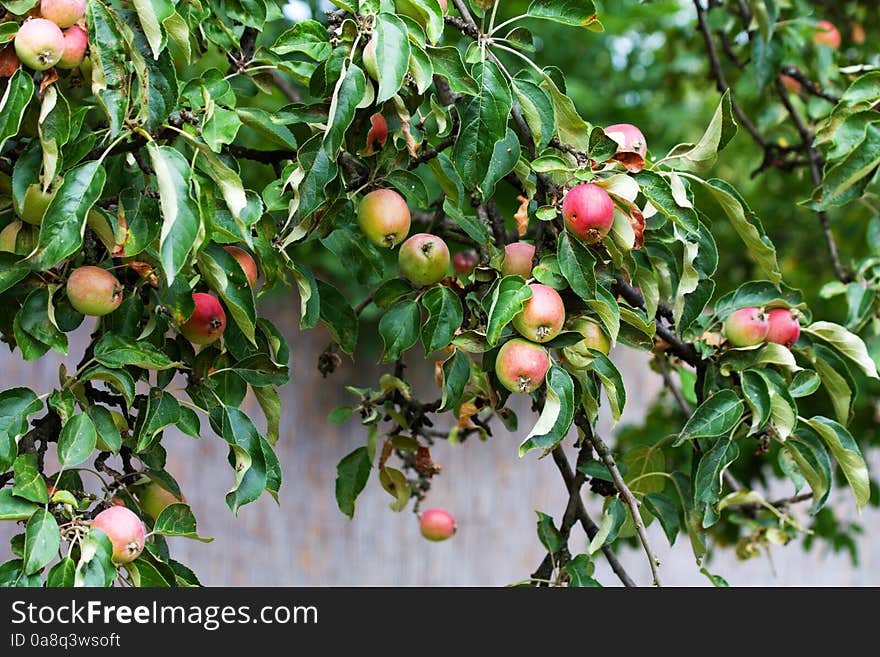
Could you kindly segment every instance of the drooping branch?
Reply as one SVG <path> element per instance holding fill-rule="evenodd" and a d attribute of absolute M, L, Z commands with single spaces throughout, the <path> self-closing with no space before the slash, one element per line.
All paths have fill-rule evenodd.
<path fill-rule="evenodd" d="M 591 431 L 586 431 L 586 436 L 609 471 L 621 497 L 629 510 L 641 544 L 648 560 L 655 586 L 660 588 L 661 584 L 658 573 L 659 561 L 655 555 L 649 541 L 639 512 L 637 500 L 626 484 L 615 462 L 610 450 L 601 438 Z"/>

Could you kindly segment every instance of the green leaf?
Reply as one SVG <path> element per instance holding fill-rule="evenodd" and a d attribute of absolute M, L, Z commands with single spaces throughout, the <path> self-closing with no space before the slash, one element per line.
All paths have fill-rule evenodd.
<path fill-rule="evenodd" d="M 759 370 L 760 375 L 767 381 L 771 402 L 771 416 L 770 423 L 781 440 L 786 440 L 795 428 L 797 424 L 797 406 L 788 391 L 787 385 L 782 377 L 775 371 L 769 369 Z"/>
<path fill-rule="evenodd" d="M 112 369 L 116 369 L 131 365 L 146 369 L 163 370 L 185 366 L 181 363 L 174 361 L 150 343 L 143 341 L 134 341 L 114 333 L 105 333 L 95 346 L 94 353 L 95 360 L 102 365 Z"/>
<path fill-rule="evenodd" d="M 495 346 L 501 338 L 502 331 L 523 308 L 524 303 L 533 296 L 531 289 L 520 276 L 507 276 L 498 280 L 492 287 L 483 299 L 482 303 L 488 314 L 488 320 L 486 332 L 487 343 L 491 346 Z"/>
<path fill-rule="evenodd" d="M 29 453 L 17 455 L 14 462 L 14 476 L 12 492 L 15 496 L 41 504 L 45 504 L 49 501 L 46 483 L 38 467 L 36 455 Z"/>
<path fill-rule="evenodd" d="M 560 441 L 564 439 L 570 428 L 574 417 L 575 406 L 574 391 L 574 384 L 568 372 L 559 366 L 554 365 L 547 374 L 546 383 L 546 398 L 543 409 L 536 423 L 520 446 L 518 452 L 520 457 L 524 456 L 529 450 L 538 448 L 547 452 L 553 449 Z"/>
<path fill-rule="evenodd" d="M 74 587 L 109 587 L 116 578 L 118 573 L 116 567 L 112 561 L 113 546 L 108 536 L 100 529 L 92 528 L 81 543 L 80 557 L 76 567 L 74 582 Z"/>
<path fill-rule="evenodd" d="M 163 220 L 160 236 L 160 262 L 167 281 L 170 284 L 187 261 L 189 255 L 196 241 L 201 225 L 198 209 L 190 195 L 190 184 L 191 172 L 189 164 L 180 152 L 170 146 L 159 146 L 153 141 L 148 141 L 147 148 L 156 176 L 160 197 L 160 204 Z"/>
<path fill-rule="evenodd" d="M 127 564 L 126 568 L 131 578 L 134 587 L 141 588 L 166 588 L 172 585 L 168 581 L 151 562 L 142 556 Z"/>
<path fill-rule="evenodd" d="M 32 78 L 23 68 L 19 68 L 9 79 L 6 88 L 0 101 L 0 150 L 8 139 L 18 134 L 19 128 L 34 91 L 34 86 Z"/>
<path fill-rule="evenodd" d="M 422 329 L 422 341 L 427 355 L 450 344 L 455 336 L 455 332 L 461 327 L 463 320 L 463 311 L 458 296 L 447 287 L 443 286 L 430 288 L 421 299 L 422 304 L 428 313 L 428 317 Z"/>
<path fill-rule="evenodd" d="M 492 154 L 485 177 L 479 187 L 482 191 L 482 197 L 485 202 L 494 195 L 496 184 L 514 169 L 520 157 L 520 145 L 519 140 L 515 132 L 508 128 L 505 137 L 495 142 Z"/>
<path fill-rule="evenodd" d="M 330 106 L 327 125 L 323 142 L 323 146 L 327 153 L 335 154 L 344 143 L 345 133 L 351 124 L 358 106 L 363 100 L 366 82 L 364 72 L 353 64 L 346 69 L 335 87 Z"/>
<path fill-rule="evenodd" d="M 593 299 L 597 291 L 595 272 L 595 258 L 589 250 L 577 240 L 570 238 L 568 232 L 563 232 L 559 237 L 557 254 L 560 270 L 575 294 L 584 299 Z"/>
<path fill-rule="evenodd" d="M 27 388 L 21 387 L 15 387 L 0 392 L 0 472 L 5 472 L 12 466 L 17 454 L 17 445 L 19 438 L 29 430 L 28 421 L 29 416 L 41 410 L 43 406 L 41 401 L 34 392 Z"/>
<path fill-rule="evenodd" d="M 418 341 L 421 316 L 418 304 L 411 300 L 404 300 L 396 303 L 384 313 L 379 324 L 379 333 L 383 339 L 384 347 L 381 362 L 391 362 L 396 360 L 408 349 Z"/>
<path fill-rule="evenodd" d="M 602 30 L 601 25 L 598 21 L 598 17 L 595 6 L 591 0 L 532 0 L 525 15 L 535 18 L 544 19 L 570 26 L 579 27 Z"/>
<path fill-rule="evenodd" d="M 590 143 L 590 127 L 578 113 L 571 98 L 561 91 L 548 76 L 539 85 L 549 93 L 556 120 L 556 134 L 562 143 L 567 144 L 581 151 L 588 151 Z"/>
<path fill-rule="evenodd" d="M 800 472 L 806 480 L 813 494 L 813 504 L 810 510 L 811 515 L 815 515 L 826 503 L 830 492 L 832 476 L 830 456 L 818 434 L 809 427 L 802 426 L 784 442 L 783 448 L 792 458 Z"/>
<path fill-rule="evenodd" d="M 470 363 L 464 352 L 456 348 L 452 355 L 442 365 L 443 380 L 441 405 L 437 412 L 441 413 L 453 409 L 460 401 L 470 377 Z"/>
<path fill-rule="evenodd" d="M 80 413 L 70 418 L 64 425 L 58 439 L 58 453 L 59 463 L 63 466 L 76 466 L 87 460 L 92 454 L 96 446 L 97 436 L 95 426 L 90 416 L 84 413 Z"/>
<path fill-rule="evenodd" d="M 561 535 L 555 525 L 552 517 L 539 511 L 535 511 L 538 517 L 537 526 L 537 532 L 539 540 L 549 553 L 554 554 L 558 552 L 563 546 L 563 540 Z"/>
<path fill-rule="evenodd" d="M 127 370 L 118 368 L 110 368 L 99 365 L 88 368 L 80 377 L 80 380 L 84 382 L 89 381 L 101 381 L 106 383 L 123 396 L 127 404 L 131 405 L 135 395 L 135 384 L 134 380 Z"/>
<path fill-rule="evenodd" d="M 680 529 L 680 523 L 679 510 L 673 501 L 667 496 L 661 493 L 652 493 L 645 496 L 642 501 L 649 512 L 657 518 L 669 542 L 670 546 L 674 545 L 677 536 Z"/>
<path fill-rule="evenodd" d="M 816 416 L 805 421 L 822 438 L 839 464 L 853 492 L 859 512 L 868 503 L 870 496 L 870 482 L 867 467 L 858 445 L 850 433 L 843 425 L 822 416 Z"/>
<path fill-rule="evenodd" d="M 747 370 L 742 373 L 741 384 L 744 400 L 751 410 L 752 420 L 749 436 L 755 434 L 770 420 L 772 407 L 770 393 L 767 382 L 760 373 L 753 370 Z"/>
<path fill-rule="evenodd" d="M 705 503 L 711 508 L 718 500 L 722 487 L 722 478 L 724 470 L 739 457 L 739 449 L 736 443 L 725 436 L 718 438 L 711 448 L 703 453 L 698 466 L 694 481 L 694 499 L 696 503 Z"/>
<path fill-rule="evenodd" d="M 411 17 L 417 21 L 425 30 L 428 40 L 433 43 L 437 43 L 442 36 L 444 27 L 443 12 L 439 3 L 437 0 L 396 0 L 395 5 L 396 9 L 402 14 Z"/>
<path fill-rule="evenodd" d="M 37 270 L 47 270 L 81 249 L 86 218 L 90 209 L 100 197 L 106 180 L 106 171 L 99 161 L 90 161 L 76 167 L 66 173 L 62 182 L 47 208 L 40 229 L 38 247 L 30 257 L 31 265 Z"/>
<path fill-rule="evenodd" d="M 512 82 L 513 90 L 517 104 L 530 129 L 537 151 L 540 151 L 546 147 L 555 134 L 556 130 L 556 118 L 552 100 L 548 91 L 531 81 L 518 78 L 514 78 Z"/>
<path fill-rule="evenodd" d="M 39 507 L 34 503 L 19 497 L 14 496 L 12 488 L 2 488 L 0 491 L 0 521 L 5 520 L 27 520 Z"/>
<path fill-rule="evenodd" d="M 147 396 L 147 402 L 146 409 L 139 414 L 138 421 L 138 426 L 135 432 L 136 440 L 135 453 L 141 453 L 148 450 L 152 445 L 157 434 L 165 428 L 177 423 L 180 417 L 180 406 L 177 400 L 171 393 L 157 388 L 152 388 Z"/>
<path fill-rule="evenodd" d="M 95 0 L 87 3 L 88 40 L 90 45 L 90 60 L 92 67 L 92 90 L 108 119 L 110 124 L 110 137 L 115 138 L 122 130 L 128 111 L 130 95 L 128 87 L 129 77 L 126 67 L 130 57 L 126 49 L 126 40 L 123 34 L 121 25 L 106 4 Z"/>
<path fill-rule="evenodd" d="M 166 37 L 161 24 L 175 13 L 174 3 L 170 0 L 132 0 L 138 15 L 139 21 L 155 58 L 158 59 L 159 53 L 164 49 L 166 42 Z"/>
<path fill-rule="evenodd" d="M 46 509 L 39 509 L 31 516 L 26 525 L 23 561 L 23 572 L 27 575 L 31 575 L 39 571 L 54 559 L 60 546 L 60 534 L 57 522 L 52 514 Z"/>
<path fill-rule="evenodd" d="M 591 554 L 596 554 L 604 545 L 612 543 L 617 537 L 628 517 L 627 512 L 621 500 L 617 497 L 611 497 L 606 503 L 598 530 L 590 542 L 587 551 Z"/>
<path fill-rule="evenodd" d="M 640 498 L 650 493 L 658 493 L 664 489 L 667 480 L 662 474 L 666 469 L 666 460 L 662 450 L 655 447 L 646 445 L 637 445 L 627 451 L 618 461 L 618 466 L 624 466 L 620 469 L 625 472 L 624 479 L 633 494 Z M 653 473 L 662 473 L 657 475 Z"/>
<path fill-rule="evenodd" d="M 878 373 L 875 365 L 868 353 L 864 343 L 859 337 L 848 331 L 843 327 L 831 322 L 818 321 L 803 329 L 805 333 L 819 338 L 829 344 L 844 356 L 855 363 L 868 377 L 878 379 Z"/>
<path fill-rule="evenodd" d="M 221 435 L 231 446 L 229 461 L 235 472 L 235 484 L 226 497 L 227 504 L 236 516 L 241 507 L 258 499 L 269 483 L 267 462 L 263 446 L 264 441 L 248 416 L 237 408 L 228 406 L 222 409 Z"/>
<path fill-rule="evenodd" d="M 782 278 L 776 256 L 776 249 L 764 232 L 763 227 L 758 219 L 735 189 L 726 182 L 713 178 L 704 184 L 705 189 L 710 192 L 728 218 L 748 250 L 750 255 L 761 270 L 762 274 L 775 284 L 780 283 Z"/>
<path fill-rule="evenodd" d="M 730 91 L 726 90 L 723 95 L 709 125 L 697 144 L 682 144 L 673 148 L 663 161 L 672 168 L 700 173 L 709 169 L 716 163 L 717 153 L 723 149 L 736 133 L 737 126 L 732 113 Z"/>
<path fill-rule="evenodd" d="M 408 69 L 410 54 L 410 47 L 406 25 L 394 14 L 384 12 L 377 15 L 374 31 L 373 40 L 375 44 L 375 55 L 379 85 L 375 103 L 379 105 L 394 96 L 401 87 Z"/>
<path fill-rule="evenodd" d="M 792 380 L 791 385 L 789 390 L 792 397 L 797 398 L 809 396 L 817 390 L 821 384 L 821 380 L 818 374 L 812 370 L 801 370 L 795 374 Z"/>
<path fill-rule="evenodd" d="M 647 170 L 643 170 L 631 176 L 637 182 L 642 193 L 658 211 L 671 220 L 687 233 L 697 233 L 699 229 L 699 220 L 693 208 L 681 206 L 676 199 L 671 186 L 667 179 L 655 172 Z"/>
<path fill-rule="evenodd" d="M 390 508 L 396 512 L 402 511 L 408 503 L 411 496 L 411 488 L 404 473 L 397 469 L 383 466 L 379 473 L 379 477 L 380 483 L 384 490 L 394 497 L 395 501 L 390 504 Z"/>
<path fill-rule="evenodd" d="M 739 421 L 744 411 L 743 402 L 732 390 L 721 390 L 708 398 L 697 408 L 682 430 L 674 444 L 677 446 L 688 440 L 726 435 L 732 431 Z"/>
<path fill-rule="evenodd" d="M 850 152 L 846 158 L 826 164 L 822 185 L 813 192 L 813 205 L 820 210 L 825 210 L 843 205 L 860 198 L 880 167 L 880 127 L 868 124 L 864 141 Z"/>
<path fill-rule="evenodd" d="M 435 73 L 446 79 L 453 93 L 475 96 L 479 93 L 480 88 L 475 80 L 471 76 L 463 64 L 460 51 L 453 46 L 436 47 L 428 45 L 426 49 L 434 68 Z"/>
<path fill-rule="evenodd" d="M 47 576 L 46 586 L 50 588 L 73 588 L 75 580 L 76 563 L 69 557 L 63 557 L 56 565 L 51 568 Z"/>
<path fill-rule="evenodd" d="M 320 301 L 320 317 L 330 331 L 334 339 L 340 346 L 345 353 L 352 354 L 356 346 L 358 338 L 358 321 L 357 316 L 348 301 L 336 288 L 329 284 L 319 280 L 316 284 Z"/>
<path fill-rule="evenodd" d="M 337 464 L 337 476 L 335 486 L 337 504 L 341 512 L 352 519 L 355 511 L 355 501 L 365 486 L 369 477 L 371 465 L 367 447 L 359 447 L 350 453 Z"/>
<path fill-rule="evenodd" d="M 467 103 L 461 114 L 461 126 L 459 136 L 453 148 L 452 159 L 461 178 L 467 186 L 475 186 L 485 179 L 491 167 L 496 143 L 505 139 L 508 131 L 507 125 L 512 107 L 512 96 L 506 80 L 497 65 L 489 60 L 474 66 L 475 78 L 480 88 L 479 94 Z"/>
<path fill-rule="evenodd" d="M 244 240 L 251 245 L 251 230 L 243 223 L 242 216 L 248 205 L 247 195 L 240 177 L 236 172 L 225 164 L 211 149 L 207 144 L 194 138 L 187 133 L 179 133 L 183 138 L 194 147 L 202 157 L 196 161 L 219 188 L 225 202 Z M 179 159 L 174 164 L 167 164 L 167 171 L 163 170 L 163 174 L 172 185 L 168 190 L 169 200 L 179 193 L 181 201 L 192 202 L 185 190 L 189 173 Z M 189 231 L 194 224 L 198 229 L 198 223 L 185 223 L 193 220 L 181 217 L 180 221 L 185 224 Z M 167 216 L 164 203 L 162 203 L 163 216 Z M 190 209 L 195 210 L 195 204 L 191 204 Z M 162 190 L 160 182 L 160 200 Z M 157 181 L 159 173 L 157 169 Z"/>
<path fill-rule="evenodd" d="M 586 587 L 601 587 L 600 583 L 592 577 L 595 570 L 595 566 L 589 556 L 585 554 L 579 554 L 565 564 L 564 569 L 569 577 L 569 587 L 575 587 L 579 588 Z"/>
<path fill-rule="evenodd" d="M 611 412 L 615 422 L 619 420 L 626 403 L 626 390 L 621 375 L 611 360 L 602 352 L 592 348 L 588 350 L 593 357 L 591 368 L 600 379 L 605 389 L 609 402 Z"/>
<path fill-rule="evenodd" d="M 324 61 L 329 57 L 332 50 L 332 46 L 329 39 L 329 34 L 325 26 L 314 20 L 303 20 L 298 22 L 290 29 L 280 35 L 270 49 L 278 55 L 285 55 L 295 52 L 302 53 L 317 61 Z"/>
<path fill-rule="evenodd" d="M 160 535 L 169 536 L 178 536 L 192 539 L 207 543 L 215 539 L 198 536 L 196 519 L 188 505 L 184 503 L 178 503 L 167 506 L 159 515 L 153 527 L 153 532 Z"/>
<path fill-rule="evenodd" d="M 815 344 L 812 349 L 815 355 L 813 362 L 819 377 L 827 392 L 835 411 L 835 415 L 840 422 L 845 424 L 849 422 L 853 397 L 853 392 L 856 388 L 847 365 L 841 357 L 834 351 L 820 344 Z"/>

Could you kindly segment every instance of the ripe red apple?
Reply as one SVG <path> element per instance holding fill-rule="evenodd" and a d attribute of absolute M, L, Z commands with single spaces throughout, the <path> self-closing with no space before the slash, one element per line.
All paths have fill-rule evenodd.
<path fill-rule="evenodd" d="M 256 286 L 258 275 L 256 264 L 254 260 L 250 254 L 241 248 L 234 246 L 225 246 L 224 248 L 228 253 L 234 257 L 244 272 L 250 285 L 252 288 Z"/>
<path fill-rule="evenodd" d="M 392 248 L 397 245 L 405 239 L 410 229 L 411 219 L 410 211 L 403 197 L 395 191 L 390 189 L 383 189 L 370 192 L 361 201 L 358 207 L 358 218 L 361 229 L 369 240 L 378 246 Z"/>
<path fill-rule="evenodd" d="M 791 93 L 800 94 L 803 88 L 801 83 L 793 77 L 786 74 L 780 74 L 780 80 L 785 88 Z"/>
<path fill-rule="evenodd" d="M 123 506 L 112 506 L 97 515 L 91 525 L 105 532 L 110 539 L 113 546 L 112 561 L 118 565 L 129 563 L 138 557 L 144 549 L 146 532 L 143 524 L 136 514 Z"/>
<path fill-rule="evenodd" d="M 607 127 L 604 131 L 606 135 L 618 143 L 618 152 L 633 152 L 637 153 L 643 157 L 647 155 L 647 145 L 645 137 L 639 128 L 631 124 L 616 124 Z"/>
<path fill-rule="evenodd" d="M 102 268 L 93 266 L 83 266 L 76 269 L 71 273 L 66 286 L 68 299 L 75 310 L 85 315 L 94 316 L 101 316 L 111 313 L 120 305 L 123 295 L 123 288 L 117 278 L 108 271 Z"/>
<path fill-rule="evenodd" d="M 513 318 L 512 323 L 515 329 L 523 336 L 535 342 L 546 342 L 553 339 L 561 331 L 565 318 L 565 309 L 562 299 L 556 290 L 546 285 L 538 283 L 529 284 L 533 296 L 524 303 L 523 310 Z"/>
<path fill-rule="evenodd" d="M 35 225 L 41 224 L 47 208 L 55 194 L 55 190 L 44 191 L 39 183 L 34 183 L 27 187 L 22 202 L 22 206 L 20 210 L 20 217 L 26 222 Z"/>
<path fill-rule="evenodd" d="M 453 536 L 456 531 L 457 527 L 453 516 L 443 509 L 434 508 L 426 510 L 422 513 L 419 520 L 421 533 L 428 540 L 437 542 L 445 540 Z"/>
<path fill-rule="evenodd" d="M 185 496 L 177 497 L 170 491 L 156 482 L 151 482 L 137 491 L 138 500 L 142 509 L 155 520 L 165 508 L 172 505 L 186 502 Z"/>
<path fill-rule="evenodd" d="M 515 242 L 505 246 L 505 255 L 501 270 L 502 276 L 514 275 L 518 275 L 527 280 L 532 277 L 533 261 L 536 249 L 534 245 L 524 242 Z"/>
<path fill-rule="evenodd" d="M 51 21 L 61 28 L 67 28 L 71 26 L 84 16 L 86 9 L 86 0 L 41 0 L 40 7 L 40 13 L 42 17 Z"/>
<path fill-rule="evenodd" d="M 505 343 L 499 350 L 496 358 L 495 367 L 496 376 L 503 386 L 511 392 L 527 394 L 535 391 L 543 384 L 550 365 L 549 356 L 545 348 L 521 338 L 515 338 Z"/>
<path fill-rule="evenodd" d="M 26 21 L 19 29 L 15 37 L 14 44 L 16 53 L 23 64 L 38 71 L 46 70 L 52 67 L 61 59 L 65 47 L 64 36 L 59 27 L 54 22 L 41 18 L 34 18 Z"/>
<path fill-rule="evenodd" d="M 368 41 L 363 50 L 363 67 L 369 77 L 378 81 L 378 66 L 376 52 L 376 37 L 373 37 Z"/>
<path fill-rule="evenodd" d="M 414 284 L 421 286 L 431 285 L 440 281 L 446 276 L 450 263 L 450 256 L 448 248 L 445 242 L 437 236 L 425 233 L 419 233 L 406 240 L 399 251 L 398 263 L 404 276 Z"/>
<path fill-rule="evenodd" d="M 595 243 L 602 239 L 609 231 L 613 223 L 614 211 L 614 204 L 607 192 L 599 186 L 592 183 L 584 183 L 576 186 L 567 192 L 563 201 L 563 216 L 567 229 L 582 240 L 588 243 Z"/>
<path fill-rule="evenodd" d="M 194 344 L 205 345 L 213 343 L 223 334 L 226 324 L 226 316 L 222 306 L 217 298 L 207 293 L 197 292 L 192 295 L 195 306 L 193 313 L 189 319 L 180 326 L 180 332 L 188 340 Z"/>
<path fill-rule="evenodd" d="M 814 43 L 828 46 L 835 50 L 840 48 L 842 40 L 840 33 L 834 24 L 826 20 L 822 20 L 817 23 L 818 30 L 813 36 Z"/>
<path fill-rule="evenodd" d="M 7 77 L 11 77 L 20 66 L 20 61 L 17 56 L 13 44 L 8 44 L 8 45 L 0 49 L 0 78 Z"/>
<path fill-rule="evenodd" d="M 726 320 L 724 326 L 726 337 L 731 344 L 736 347 L 745 347 L 759 344 L 766 339 L 769 328 L 769 323 L 766 315 L 760 308 L 752 307 L 746 307 L 733 312 Z"/>
<path fill-rule="evenodd" d="M 767 316 L 769 327 L 766 338 L 767 342 L 775 343 L 790 347 L 796 343 L 800 335 L 801 328 L 796 311 L 783 308 L 775 308 L 767 311 Z"/>
<path fill-rule="evenodd" d="M 379 151 L 384 147 L 387 140 L 388 132 L 388 126 L 385 117 L 380 113 L 375 113 L 370 118 L 371 127 L 368 131 L 365 148 L 359 153 L 362 155 L 371 155 Z"/>
<path fill-rule="evenodd" d="M 470 274 L 479 262 L 479 257 L 476 251 L 472 249 L 456 253 L 453 258 L 453 269 L 457 275 L 466 275 Z"/>
<path fill-rule="evenodd" d="M 62 57 L 57 63 L 57 67 L 61 69 L 73 69 L 79 67 L 83 62 L 88 45 L 88 36 L 85 30 L 76 25 L 64 30 L 64 49 Z"/>

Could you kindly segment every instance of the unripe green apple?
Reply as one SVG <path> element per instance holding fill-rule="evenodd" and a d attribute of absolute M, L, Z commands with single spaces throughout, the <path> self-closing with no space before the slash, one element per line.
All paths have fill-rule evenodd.
<path fill-rule="evenodd" d="M 224 248 L 228 253 L 234 257 L 244 272 L 251 287 L 254 288 L 256 285 L 258 276 L 256 264 L 252 256 L 244 250 L 235 246 L 225 246 Z"/>
<path fill-rule="evenodd" d="M 505 255 L 501 270 L 502 275 L 506 276 L 511 275 L 518 275 L 527 280 L 532 277 L 533 261 L 536 249 L 534 245 L 524 242 L 514 242 L 505 246 Z"/>
<path fill-rule="evenodd" d="M 769 324 L 766 314 L 758 307 L 747 307 L 732 312 L 725 322 L 724 328 L 727 339 L 734 347 L 745 347 L 757 345 L 765 341 L 769 330 Z"/>
<path fill-rule="evenodd" d="M 529 284 L 533 296 L 524 303 L 522 311 L 515 316 L 512 321 L 513 327 L 523 336 L 534 342 L 547 342 L 557 336 L 561 330 L 565 319 L 565 309 L 562 299 L 556 290 L 546 285 L 538 283 Z"/>
<path fill-rule="evenodd" d="M 92 522 L 92 527 L 100 529 L 109 537 L 113 547 L 112 559 L 115 564 L 120 565 L 128 563 L 136 559 L 144 549 L 146 532 L 143 524 L 136 514 L 123 506 L 112 506 L 97 515 Z"/>
<path fill-rule="evenodd" d="M 136 491 L 141 508 L 155 520 L 165 508 L 172 505 L 186 502 L 185 496 L 177 497 L 170 491 L 154 481 L 146 485 Z"/>
<path fill-rule="evenodd" d="M 614 213 L 614 205 L 612 200 L 604 189 L 593 183 L 584 183 L 576 186 L 568 191 L 564 197 L 562 209 L 565 225 L 569 231 L 585 242 L 592 243 L 600 241 L 610 230 L 613 223 Z"/>
<path fill-rule="evenodd" d="M 37 242 L 37 236 L 34 229 L 30 226 L 19 221 L 14 221 L 4 227 L 0 234 L 0 251 L 12 253 L 19 255 L 27 255 L 31 253 L 35 247 Z"/>
<path fill-rule="evenodd" d="M 83 62 L 88 45 L 88 36 L 86 31 L 75 25 L 63 31 L 65 44 L 63 54 L 56 66 L 61 69 L 73 69 L 79 67 Z"/>
<path fill-rule="evenodd" d="M 367 238 L 377 246 L 391 248 L 401 243 L 410 231 L 411 217 L 410 211 L 403 197 L 395 191 L 390 189 L 380 189 L 368 193 L 360 202 L 358 208 L 358 218 L 360 227 Z"/>
<path fill-rule="evenodd" d="M 376 51 L 376 38 L 374 35 L 367 43 L 363 50 L 363 67 L 367 74 L 374 80 L 378 81 L 378 67 Z"/>
<path fill-rule="evenodd" d="M 188 340 L 194 344 L 205 345 L 213 343 L 223 334 L 226 324 L 226 316 L 222 306 L 216 297 L 206 293 L 198 292 L 192 295 L 194 303 L 194 311 L 190 318 L 180 326 L 180 332 Z"/>
<path fill-rule="evenodd" d="M 40 13 L 42 17 L 51 21 L 61 28 L 67 28 L 71 26 L 84 16 L 86 9 L 86 0 L 41 0 L 40 7 Z"/>
<path fill-rule="evenodd" d="M 521 338 L 515 338 L 505 343 L 498 351 L 495 364 L 495 374 L 503 386 L 511 392 L 527 394 L 536 391 L 543 383 L 550 366 L 549 355 L 544 347 Z"/>
<path fill-rule="evenodd" d="M 591 318 L 579 317 L 569 322 L 569 328 L 584 336 L 583 340 L 575 344 L 562 348 L 562 354 L 563 360 L 574 369 L 583 369 L 589 366 L 594 358 L 589 350 L 594 349 L 606 355 L 610 352 L 611 344 L 610 339 L 604 331 L 600 323 Z"/>
<path fill-rule="evenodd" d="M 797 312 L 783 308 L 775 308 L 767 311 L 768 327 L 768 332 L 766 338 L 767 342 L 775 343 L 783 345 L 787 347 L 791 347 L 796 343 L 799 338 L 801 330 Z"/>
<path fill-rule="evenodd" d="M 61 59 L 64 49 L 64 36 L 58 26 L 51 21 L 41 18 L 28 19 L 21 27 L 16 34 L 14 42 L 16 54 L 24 65 L 39 71 L 46 70 L 54 66 Z"/>
<path fill-rule="evenodd" d="M 446 276 L 450 263 L 450 255 L 446 243 L 440 238 L 434 235 L 423 233 L 419 233 L 406 240 L 399 251 L 398 262 L 404 276 L 414 284 L 420 286 L 431 285 L 440 281 Z"/>
<path fill-rule="evenodd" d="M 47 208 L 55 194 L 55 190 L 44 191 L 39 183 L 34 183 L 27 187 L 22 202 L 20 213 L 21 219 L 28 223 L 35 225 L 41 224 Z"/>
<path fill-rule="evenodd" d="M 422 513 L 419 520 L 421 533 L 426 539 L 436 542 L 445 540 L 451 537 L 455 534 L 457 527 L 453 516 L 443 509 L 434 508 L 426 510 Z"/>
<path fill-rule="evenodd" d="M 92 316 L 101 316 L 111 313 L 119 307 L 123 296 L 123 287 L 115 276 L 103 268 L 92 266 L 83 266 L 76 269 L 71 273 L 66 286 L 68 299 L 75 310 L 85 315 Z"/>

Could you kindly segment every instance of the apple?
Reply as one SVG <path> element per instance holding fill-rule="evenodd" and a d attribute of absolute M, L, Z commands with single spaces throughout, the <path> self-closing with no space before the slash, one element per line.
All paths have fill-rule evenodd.
<path fill-rule="evenodd" d="M 409 232 L 411 223 L 411 214 L 404 198 L 394 190 L 388 189 L 380 189 L 368 193 L 360 202 L 358 208 L 358 220 L 361 229 L 369 240 L 378 246 L 392 248 L 404 240 Z"/>
<path fill-rule="evenodd" d="M 92 316 L 101 316 L 111 313 L 119 307 L 123 296 L 123 287 L 115 276 L 103 268 L 92 266 L 83 266 L 74 270 L 69 277 L 66 288 L 68 299 L 75 310 L 85 315 Z"/>
<path fill-rule="evenodd" d="M 630 124 L 617 124 L 606 127 L 604 131 L 606 135 L 618 143 L 618 152 L 635 152 L 644 158 L 647 154 L 647 145 L 645 137 L 639 128 Z"/>
<path fill-rule="evenodd" d="M 52 22 L 61 28 L 67 28 L 71 26 L 84 16 L 86 9 L 86 0 L 41 0 L 40 7 L 40 13 L 42 17 Z"/>
<path fill-rule="evenodd" d="M 733 312 L 725 321 L 724 328 L 727 339 L 734 347 L 745 347 L 757 345 L 765 341 L 769 330 L 769 324 L 766 314 L 758 307 L 746 307 Z"/>
<path fill-rule="evenodd" d="M 775 343 L 790 347 L 796 343 L 800 335 L 801 329 L 797 312 L 783 308 L 775 308 L 767 311 L 767 318 L 769 326 L 766 338 L 767 342 Z"/>
<path fill-rule="evenodd" d="M 502 385 L 511 392 L 526 394 L 534 392 L 543 384 L 550 365 L 549 355 L 544 347 L 521 338 L 514 338 L 505 343 L 499 350 L 495 362 L 495 373 Z"/>
<path fill-rule="evenodd" d="M 215 342 L 224 332 L 226 324 L 226 316 L 222 306 L 216 297 L 202 292 L 197 292 L 192 295 L 194 303 L 194 311 L 188 320 L 180 326 L 180 333 L 188 340 L 194 344 L 205 345 Z"/>
<path fill-rule="evenodd" d="M 445 540 L 453 536 L 457 529 L 453 516 L 443 509 L 434 508 L 426 510 L 422 513 L 419 520 L 421 533 L 428 540 L 437 542 Z"/>
<path fill-rule="evenodd" d="M 234 257 L 245 274 L 249 284 L 252 288 L 256 286 L 258 275 L 256 264 L 252 256 L 244 250 L 235 246 L 225 246 L 224 248 L 228 253 Z"/>
<path fill-rule="evenodd" d="M 502 276 L 514 275 L 518 275 L 527 280 L 532 277 L 533 261 L 536 249 L 534 245 L 521 241 L 505 245 L 505 255 L 501 270 Z"/>
<path fill-rule="evenodd" d="M 450 263 L 450 254 L 446 243 L 440 238 L 434 235 L 425 233 L 419 233 L 408 238 L 400 248 L 398 261 L 402 274 L 415 285 L 424 286 L 435 284 L 446 276 Z"/>
<path fill-rule="evenodd" d="M 136 559 L 144 549 L 146 532 L 143 523 L 137 515 L 124 506 L 112 506 L 97 514 L 92 523 L 92 527 L 100 529 L 109 537 L 113 547 L 112 559 L 115 564 L 120 565 L 128 563 Z"/>
<path fill-rule="evenodd" d="M 17 56 L 25 65 L 39 71 L 43 71 L 55 66 L 62 57 L 65 45 L 64 36 L 59 27 L 54 22 L 41 18 L 28 19 L 19 29 L 14 40 L 14 45 Z"/>
<path fill-rule="evenodd" d="M 565 309 L 562 299 L 556 290 L 546 285 L 538 283 L 533 283 L 528 285 L 532 291 L 532 296 L 523 305 L 522 311 L 515 316 L 512 321 L 513 327 L 523 336 L 534 342 L 546 342 L 553 339 L 561 331 L 565 318 Z"/>
<path fill-rule="evenodd" d="M 614 213 L 614 205 L 612 199 L 604 189 L 593 183 L 582 183 L 569 190 L 564 197 L 562 209 L 564 221 L 567 229 L 576 236 L 585 242 L 592 243 L 600 241 L 610 230 L 613 223 Z"/>
<path fill-rule="evenodd" d="M 83 62 L 88 45 L 88 36 L 85 30 L 75 25 L 63 31 L 64 39 L 64 49 L 63 54 L 56 66 L 61 69 L 71 69 L 78 68 Z"/>

